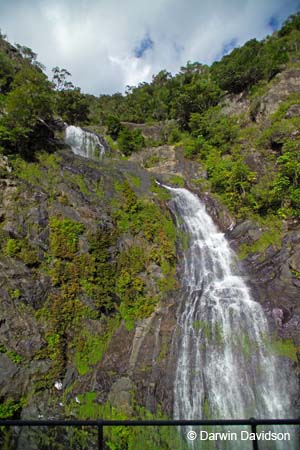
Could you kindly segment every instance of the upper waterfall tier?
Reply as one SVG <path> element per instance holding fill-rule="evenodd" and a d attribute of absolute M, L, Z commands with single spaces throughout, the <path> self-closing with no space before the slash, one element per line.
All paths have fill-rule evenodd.
<path fill-rule="evenodd" d="M 98 135 L 94 133 L 87 131 L 83 130 L 82 128 L 71 125 L 71 126 L 66 127 L 65 134 L 65 141 L 71 148 L 74 154 L 82 156 L 88 158 L 102 158 L 105 153 L 105 146 L 101 142 Z"/>

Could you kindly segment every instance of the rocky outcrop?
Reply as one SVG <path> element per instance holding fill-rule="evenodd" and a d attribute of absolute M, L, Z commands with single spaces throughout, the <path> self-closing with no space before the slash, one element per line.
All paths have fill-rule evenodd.
<path fill-rule="evenodd" d="M 238 221 L 199 181 L 205 185 L 206 173 L 199 163 L 185 159 L 183 148 L 165 144 L 145 149 L 132 155 L 129 160 L 106 159 L 100 163 L 77 157 L 67 150 L 60 151 L 56 158 L 25 168 L 14 174 L 7 160 L 0 159 L 1 189 L 0 221 L 2 254 L 0 260 L 0 397 L 19 403 L 18 415 L 24 418 L 63 417 L 77 417 L 76 405 L 84 405 L 81 395 L 94 393 L 93 404 L 95 408 L 109 403 L 130 416 L 133 404 L 143 405 L 153 412 L 162 404 L 165 413 L 172 415 L 173 395 L 172 381 L 176 366 L 176 350 L 174 336 L 181 293 L 180 284 L 182 250 L 178 241 L 177 286 L 159 301 L 151 314 L 137 320 L 130 327 L 125 321 L 115 324 L 105 344 L 97 342 L 97 337 L 105 335 L 107 330 L 101 321 L 92 316 L 79 319 L 84 333 L 78 345 L 75 330 L 66 330 L 67 336 L 77 349 L 83 347 L 89 336 L 95 338 L 89 345 L 97 347 L 102 355 L 86 368 L 77 363 L 74 348 L 67 349 L 59 379 L 51 376 L 56 356 L 51 349 L 53 334 L 45 318 L 48 308 L 43 308 L 49 299 L 57 300 L 58 287 L 53 272 L 59 272 L 50 249 L 49 219 L 53 216 L 80 223 L 92 233 L 100 228 L 113 230 L 120 217 L 113 215 L 115 194 L 125 179 L 129 180 L 139 198 L 154 198 L 165 210 L 168 205 L 153 190 L 153 178 L 173 186 L 185 186 L 200 196 L 213 220 L 227 236 L 233 249 L 239 252 L 242 246 L 252 246 L 262 238 L 265 229 L 253 220 Z M 296 221 L 292 226 L 286 225 L 283 230 L 281 245 L 269 245 L 262 251 L 249 251 L 242 261 L 242 268 L 255 298 L 265 309 L 271 329 L 275 335 L 293 341 L 296 347 L 300 345 L 300 230 Z M 257 121 L 261 120 L 273 111 L 287 94 L 294 92 L 299 71 L 293 70 L 279 76 L 270 91 L 262 99 Z M 154 261 L 148 262 L 147 268 L 139 271 L 139 279 L 154 296 L 158 295 L 157 285 L 163 277 L 162 268 Z M 143 248 L 142 242 L 127 229 L 107 251 L 113 262 L 118 251 L 126 250 L 132 246 Z M 245 94 L 226 98 L 223 112 L 227 114 L 240 114 L 249 110 L 249 102 Z M 164 126 L 131 125 L 135 128 L 140 128 L 147 139 L 160 140 Z M 78 253 L 85 254 L 89 248 L 88 233 L 82 233 L 78 240 Z M 250 169 L 259 166 L 259 154 L 254 150 L 245 156 Z M 87 296 L 81 295 L 80 299 L 85 307 L 93 309 L 93 301 Z M 288 118 L 299 115 L 299 108 L 295 104 L 287 111 Z M 27 436 L 21 433 L 16 448 L 22 449 Z M 71 264 L 67 256 L 62 264 Z M 118 297 L 113 299 L 118 307 Z"/>
<path fill-rule="evenodd" d="M 159 122 L 152 125 L 148 124 L 141 124 L 129 122 L 122 122 L 122 124 L 132 130 L 136 129 L 140 130 L 143 136 L 146 140 L 150 140 L 160 142 L 165 142 L 167 138 L 168 134 L 168 128 L 177 122 L 173 120 L 168 120 L 170 121 Z"/>
<path fill-rule="evenodd" d="M 248 283 L 251 287 L 253 292 L 254 298 L 262 304 L 264 308 L 268 318 L 271 330 L 283 338 L 287 338 L 292 339 L 296 346 L 300 344 L 300 335 L 299 331 L 300 319 L 300 275 L 299 271 L 300 237 L 300 229 L 291 231 L 287 230 L 283 233 L 280 249 L 277 245 L 270 245 L 265 250 L 250 252 L 243 260 L 243 268 L 247 276 Z M 248 220 L 238 224 L 233 230 L 227 232 L 227 236 L 233 248 L 238 252 L 241 245 L 249 245 L 253 244 L 259 240 L 263 233 L 262 227 L 255 222 Z M 278 315 L 275 310 L 280 310 L 281 323 L 278 323 Z"/>
<path fill-rule="evenodd" d="M 226 115 L 234 115 L 247 114 L 249 113 L 250 105 L 250 100 L 248 95 L 244 92 L 243 92 L 239 94 L 227 94 L 224 98 L 221 112 Z"/>
<path fill-rule="evenodd" d="M 292 69 L 286 70 L 279 74 L 275 77 L 270 88 L 266 94 L 262 96 L 259 102 L 259 105 L 256 110 L 256 121 L 260 122 L 264 120 L 269 116 L 276 111 L 281 102 L 285 99 L 291 94 L 299 92 L 300 78 L 300 69 L 296 68 Z"/>
<path fill-rule="evenodd" d="M 130 415 L 133 403 L 146 406 L 154 413 L 158 405 L 164 404 L 164 410 L 171 414 L 173 393 L 171 380 L 174 369 L 174 355 L 170 355 L 173 333 L 176 322 L 176 312 L 179 292 L 165 294 L 149 317 L 139 319 L 130 330 L 122 320 L 110 330 L 105 328 L 103 321 L 93 318 L 80 318 L 80 325 L 66 331 L 68 342 L 74 342 L 65 351 L 62 369 L 55 378 L 57 357 L 55 342 L 58 335 L 53 330 L 54 323 L 47 320 L 48 309 L 52 307 L 50 301 L 55 302 L 60 291 L 54 273 L 60 276 L 56 269 L 51 244 L 50 220 L 54 217 L 83 225 L 86 232 L 79 235 L 77 256 L 86 254 L 89 248 L 88 236 L 100 229 L 114 229 L 115 225 L 112 209 L 116 192 L 127 178 L 139 197 L 156 198 L 156 194 L 151 192 L 152 174 L 140 167 L 136 161 L 104 160 L 100 163 L 75 156 L 69 150 L 62 150 L 54 156 L 44 154 L 38 163 L 24 164 L 20 173 L 16 166 L 10 173 L 3 161 L 6 177 L 1 179 L 1 225 L 0 242 L 2 250 L 0 262 L 0 399 L 13 401 L 17 406 L 15 417 L 34 418 L 77 417 L 73 406 L 67 409 L 67 405 L 79 404 L 76 399 L 90 392 L 95 392 L 95 405 L 111 404 L 122 408 L 125 414 Z M 80 361 L 76 361 L 78 339 L 82 347 L 91 335 L 90 352 L 94 341 L 102 349 L 97 339 L 103 335 L 103 355 L 87 368 L 80 368 Z M 158 281 L 164 278 L 161 267 L 153 261 L 138 275 L 153 297 L 159 296 Z M 110 258 L 116 258 L 116 254 L 133 246 L 145 248 L 142 241 L 128 231 L 118 236 L 116 243 L 109 250 Z M 14 445 L 16 449 L 26 449 L 24 442 L 32 442 L 32 449 L 38 441 L 35 433 L 26 433 L 22 431 Z M 94 309 L 93 300 L 81 293 L 79 299 L 83 307 Z M 59 264 L 76 270 L 67 254 Z M 70 286 L 74 281 L 74 290 L 78 280 L 71 280 L 65 286 L 64 295 L 73 295 Z M 155 250 L 152 242 L 149 246 L 149 252 Z M 65 319 L 61 312 L 57 323 Z M 155 200 L 165 209 L 165 202 Z"/>
<path fill-rule="evenodd" d="M 159 178 L 162 182 L 175 184 L 171 182 L 176 178 L 173 177 L 181 177 L 183 182 L 192 187 L 194 181 L 200 178 L 206 178 L 206 173 L 199 163 L 184 158 L 184 152 L 182 147 L 178 147 L 166 144 L 162 146 L 146 148 L 138 152 L 131 155 L 130 160 L 138 163 L 155 177 Z"/>

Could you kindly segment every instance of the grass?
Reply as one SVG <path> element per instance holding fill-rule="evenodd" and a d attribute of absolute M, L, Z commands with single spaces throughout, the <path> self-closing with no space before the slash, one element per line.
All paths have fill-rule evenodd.
<path fill-rule="evenodd" d="M 297 356 L 300 350 L 300 346 L 295 345 L 295 344 L 292 339 L 277 339 L 274 337 L 267 341 L 267 345 L 274 354 L 281 357 L 285 357 L 289 359 L 294 362 L 298 362 L 298 356 Z"/>
<path fill-rule="evenodd" d="M 185 440 L 175 427 L 161 427 L 157 428 L 149 427 L 136 427 L 114 426 L 114 427 L 104 427 L 104 437 L 106 448 L 110 450 L 135 450 L 139 449 L 148 450 L 172 450 L 176 448 L 183 450 L 188 450 L 188 446 Z M 133 400 L 130 406 L 130 411 L 115 408 L 107 401 L 101 404 L 97 402 L 97 392 L 87 392 L 82 394 L 77 394 L 77 402 L 73 399 L 66 407 L 66 414 L 70 415 L 83 419 L 97 419 L 101 417 L 107 420 L 115 420 L 138 419 L 146 420 L 161 419 L 168 419 L 161 411 L 159 407 L 155 415 L 145 408 L 138 405 Z"/>
<path fill-rule="evenodd" d="M 185 179 L 178 175 L 174 175 L 169 178 L 169 182 L 173 185 L 177 187 L 184 187 L 185 185 Z"/>
<path fill-rule="evenodd" d="M 155 179 L 152 179 L 152 184 L 150 188 L 150 192 L 155 193 L 158 198 L 158 199 L 163 201 L 167 201 L 171 199 L 171 195 L 169 191 L 166 189 L 158 185 L 155 181 Z"/>
<path fill-rule="evenodd" d="M 75 354 L 75 365 L 78 371 L 79 375 L 84 375 L 88 373 L 92 368 L 96 364 L 100 362 L 104 354 L 108 347 L 112 337 L 115 331 L 119 324 L 119 317 L 112 317 L 114 318 L 107 319 L 106 330 L 104 334 L 100 336 L 91 334 L 86 331 L 81 334 L 79 348 Z"/>
<path fill-rule="evenodd" d="M 128 176 L 129 180 L 134 187 L 139 188 L 141 187 L 141 178 L 138 176 L 132 174 L 128 174 Z"/>

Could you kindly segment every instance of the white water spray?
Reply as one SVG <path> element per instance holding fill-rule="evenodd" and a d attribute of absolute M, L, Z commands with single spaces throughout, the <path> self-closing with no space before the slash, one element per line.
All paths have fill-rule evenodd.
<path fill-rule="evenodd" d="M 102 158 L 105 152 L 105 147 L 101 142 L 97 134 L 87 131 L 83 130 L 82 128 L 71 125 L 66 128 L 65 133 L 65 141 L 71 148 L 74 154 L 82 156 L 88 158 L 97 159 Z"/>
<path fill-rule="evenodd" d="M 295 380 L 284 368 L 280 367 L 277 358 L 272 354 L 268 345 L 269 338 L 268 325 L 262 307 L 256 302 L 252 300 L 250 292 L 236 268 L 234 255 L 223 234 L 219 232 L 197 196 L 184 189 L 169 188 L 173 196 L 173 206 L 179 219 L 179 226 L 189 235 L 189 249 L 184 253 L 183 296 L 178 314 L 176 335 L 178 356 L 174 387 L 174 418 L 179 419 L 190 419 L 213 418 L 217 419 L 270 418 L 287 418 L 293 416 L 290 399 L 288 393 L 296 390 Z M 212 443 L 210 448 L 250 449 L 250 443 L 232 442 L 227 444 L 223 442 L 221 447 Z M 299 448 L 290 442 L 287 447 L 279 443 L 273 442 L 270 448 L 265 444 L 261 447 L 274 449 L 285 448 L 293 449 Z M 192 448 L 206 448 L 194 442 Z M 287 376 L 290 376 L 288 388 Z"/>

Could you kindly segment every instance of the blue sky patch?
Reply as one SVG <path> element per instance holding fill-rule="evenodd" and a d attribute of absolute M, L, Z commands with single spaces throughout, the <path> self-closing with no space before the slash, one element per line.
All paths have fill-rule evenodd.
<path fill-rule="evenodd" d="M 271 16 L 268 22 L 268 26 L 270 26 L 273 32 L 274 31 L 278 29 L 280 24 L 278 18 L 275 16 Z"/>
<path fill-rule="evenodd" d="M 232 50 L 236 47 L 238 43 L 238 39 L 236 38 L 234 38 L 232 39 L 224 45 L 221 52 L 222 56 L 226 55 L 232 51 L 230 50 Z"/>
<path fill-rule="evenodd" d="M 152 49 L 154 45 L 154 43 L 149 34 L 147 34 L 134 49 L 134 54 L 136 58 L 142 58 L 147 50 Z"/>

